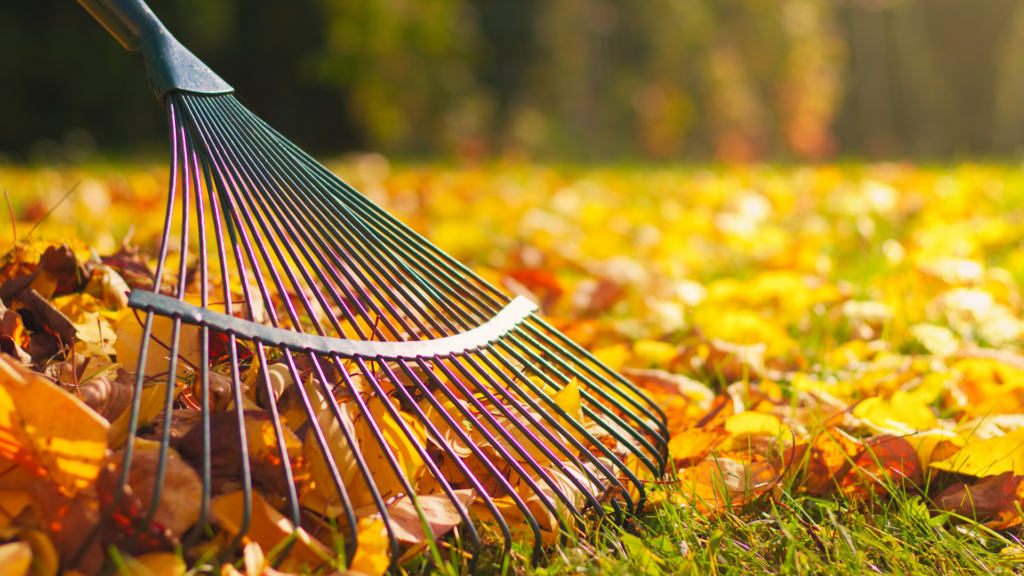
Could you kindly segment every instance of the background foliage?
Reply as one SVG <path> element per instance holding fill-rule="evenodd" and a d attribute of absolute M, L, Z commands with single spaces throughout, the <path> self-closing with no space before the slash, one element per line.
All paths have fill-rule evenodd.
<path fill-rule="evenodd" d="M 399 155 L 483 157 L 493 155 L 601 160 L 611 158 L 754 160 L 764 158 L 820 159 L 842 153 L 872 157 L 1012 154 L 1024 140 L 1024 3 L 1017 0 L 962 2 L 955 0 L 650 0 L 639 4 L 614 0 L 294 0 L 285 4 L 265 0 L 152 0 L 151 6 L 180 39 L 226 78 L 257 113 L 300 145 L 324 154 L 366 148 Z M 80 160 L 91 148 L 163 151 L 166 123 L 143 82 L 144 67 L 137 55 L 127 54 L 73 2 L 10 1 L 0 8 L 0 74 L 9 88 L 0 93 L 0 150 L 13 160 Z"/>

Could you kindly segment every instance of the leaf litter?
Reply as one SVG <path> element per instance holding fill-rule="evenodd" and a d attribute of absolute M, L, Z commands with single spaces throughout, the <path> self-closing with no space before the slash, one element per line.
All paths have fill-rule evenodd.
<path fill-rule="evenodd" d="M 534 299 L 555 326 L 652 395 L 667 413 L 672 467 L 666 478 L 641 477 L 654 489 L 646 514 L 676 505 L 709 517 L 764 513 L 799 495 L 868 507 L 895 496 L 919 498 L 933 517 L 1008 533 L 1021 525 L 1024 478 L 1024 331 L 1020 285 L 1024 269 L 1019 225 L 1018 181 L 995 169 L 965 166 L 951 177 L 912 167 L 878 165 L 861 174 L 826 166 L 788 174 L 760 168 L 641 177 L 614 171 L 579 180 L 516 168 L 507 176 L 472 170 L 442 175 L 447 185 L 437 188 L 433 171 L 398 172 L 386 185 L 390 194 L 431 190 L 405 217 L 426 227 L 422 231 L 508 293 Z M 85 534 L 98 526 L 103 536 L 81 555 L 80 573 L 95 574 L 119 546 L 131 544 L 132 554 L 116 553 L 130 573 L 183 574 L 189 564 L 226 548 L 243 527 L 242 456 L 230 379 L 211 373 L 212 530 L 190 549 L 180 550 L 182 539 L 200 519 L 203 431 L 197 424 L 202 391 L 193 377 L 201 360 L 198 330 L 183 327 L 175 390 L 167 390 L 171 321 L 155 320 L 127 491 L 111 518 L 101 517 L 122 466 L 142 334 L 141 317 L 127 307 L 126 291 L 153 288 L 150 236 L 136 232 L 142 246 L 107 244 L 105 257 L 80 239 L 16 241 L 0 259 L 0 560 L 10 574 L 54 574 L 76 554 Z M 234 566 L 225 563 L 221 574 L 270 574 L 342 568 L 338 541 L 351 531 L 360 534 L 350 570 L 382 575 L 398 551 L 407 557 L 422 550 L 428 535 L 455 538 L 466 512 L 486 525 L 496 509 L 515 532 L 527 528 L 510 494 L 524 496 L 552 545 L 570 517 L 528 489 L 516 469 L 471 483 L 464 472 L 477 470 L 467 439 L 486 454 L 516 453 L 497 429 L 519 434 L 493 405 L 474 424 L 445 421 L 427 401 L 420 407 L 443 438 L 430 437 L 409 406 L 364 384 L 353 366 L 349 385 L 335 388 L 336 416 L 311 370 L 296 383 L 278 355 L 261 367 L 252 352 L 242 349 L 247 453 L 252 463 L 253 513 Z M 348 526 L 327 463 L 302 409 L 300 386 L 317 411 L 327 448 L 356 512 L 356 526 Z M 556 392 L 536 383 L 567 415 L 556 419 L 578 443 L 587 424 L 575 386 Z M 460 506 L 447 499 L 408 435 L 436 448 L 430 456 L 448 479 Z M 481 224 L 489 243 L 475 245 L 450 234 L 452 224 L 468 217 Z M 387 505 L 387 520 L 379 513 L 355 462 L 366 461 Z M 297 527 L 281 513 L 289 490 L 295 489 L 310 520 Z M 164 484 L 156 502 L 152 482 L 163 435 L 171 439 Z M 565 493 L 576 494 L 572 466 L 550 474 Z M 358 394 L 381 427 L 381 443 L 354 406 Z M 747 214 L 738 199 L 757 196 L 773 217 Z M 516 188 L 501 206 L 472 189 Z M 554 464 L 560 452 L 524 443 L 533 459 Z M 593 189 L 603 190 L 584 211 L 563 210 Z M 386 463 L 392 456 L 417 493 L 415 505 L 398 474 Z M 964 190 L 1001 189 L 972 204 Z M 598 439 L 618 454 L 628 454 L 610 436 Z M 266 375 L 274 397 L 252 384 Z M 444 402 L 479 403 L 481 398 L 457 397 Z M 267 407 L 278 408 L 281 435 Z M 496 507 L 482 507 L 482 486 Z M 956 178 L 961 191 L 952 193 L 945 178 Z M 294 487 L 282 472 L 286 453 Z M 401 550 L 392 550 L 386 534 L 396 536 Z M 386 382 L 385 393 L 410 382 Z M 636 555 L 653 555 L 641 542 Z M 289 542 L 285 559 L 274 556 Z"/>

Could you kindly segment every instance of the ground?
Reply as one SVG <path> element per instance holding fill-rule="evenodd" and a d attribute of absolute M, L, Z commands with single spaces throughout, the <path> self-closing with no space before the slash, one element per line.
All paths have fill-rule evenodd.
<path fill-rule="evenodd" d="M 543 574 L 627 574 L 1016 572 L 1024 547 L 1018 542 L 1024 486 L 1024 327 L 1021 292 L 1024 273 L 1024 174 L 1018 166 L 875 164 L 719 167 L 489 165 L 475 168 L 391 163 L 370 155 L 328 165 L 356 188 L 506 292 L 535 300 L 548 320 L 599 358 L 649 390 L 668 416 L 674 470 L 665 478 L 644 478 L 652 494 L 647 513 L 621 527 L 605 526 L 589 538 L 550 550 L 539 567 L 517 566 L 516 572 Z M 0 226 L 0 251 L 7 252 L 15 241 L 78 239 L 99 255 L 113 254 L 124 242 L 150 250 L 162 226 L 167 171 L 158 165 L 110 163 L 75 167 L 0 167 L 0 185 L 8 190 L 14 226 Z"/>

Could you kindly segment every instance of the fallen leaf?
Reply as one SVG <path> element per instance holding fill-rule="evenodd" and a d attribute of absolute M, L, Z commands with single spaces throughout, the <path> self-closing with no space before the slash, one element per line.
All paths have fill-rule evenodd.
<path fill-rule="evenodd" d="M 306 568 L 311 570 L 333 561 L 333 555 L 330 550 L 300 527 L 296 528 L 289 520 L 269 505 L 259 492 L 252 491 L 252 515 L 248 530 L 245 534 L 247 539 L 257 543 L 265 550 L 273 550 L 287 539 L 294 539 L 294 543 L 280 566 L 282 571 L 296 571 Z M 242 527 L 244 507 L 244 491 L 236 491 L 215 498 L 211 504 L 215 522 L 231 536 L 237 535 Z"/>
<path fill-rule="evenodd" d="M 389 544 L 386 527 L 383 521 L 379 519 L 361 518 L 357 526 L 357 548 L 352 560 L 350 571 L 365 574 L 369 576 L 383 576 L 390 564 L 390 560 L 388 552 Z"/>
<path fill-rule="evenodd" d="M 680 468 L 686 468 L 692 466 L 705 458 L 713 448 L 729 437 L 730 433 L 724 428 L 719 427 L 711 428 L 692 428 L 684 431 L 671 438 L 668 444 L 668 449 L 676 466 Z"/>
<path fill-rule="evenodd" d="M 880 428 L 887 429 L 894 429 L 904 433 L 930 429 L 938 427 L 938 420 L 928 407 L 911 394 L 903 391 L 896 391 L 890 398 L 875 397 L 867 398 L 855 406 L 853 410 L 853 416 L 871 423 Z"/>
<path fill-rule="evenodd" d="M 1015 475 L 1024 475 L 1024 428 L 1006 434 L 1006 435 L 968 444 L 962 448 L 953 456 L 945 460 L 931 463 L 932 467 L 941 470 L 978 477 L 996 475 L 1009 472 Z"/>
<path fill-rule="evenodd" d="M 702 513 L 713 513 L 729 507 L 743 504 L 772 488 L 780 479 L 773 468 L 764 462 L 743 463 L 732 459 L 711 457 L 704 460 L 695 466 L 683 471 L 678 475 L 683 497 L 697 510 Z"/>
<path fill-rule="evenodd" d="M 39 477 L 50 477 L 68 493 L 72 495 L 90 486 L 97 477 L 105 455 L 109 424 L 80 400 L 45 378 L 24 368 L 5 355 L 0 355 L 0 456 L 17 462 Z"/>
<path fill-rule="evenodd" d="M 0 544 L 0 568 L 3 576 L 28 576 L 32 563 L 32 550 L 30 545 L 25 542 L 17 541 L 4 544 Z"/>
<path fill-rule="evenodd" d="M 880 492 L 887 490 L 890 486 L 890 482 L 901 485 L 905 482 L 917 482 L 923 478 L 923 467 L 915 449 L 906 438 L 887 435 L 880 435 L 864 441 L 864 449 L 855 459 L 853 466 L 846 476 L 843 483 L 845 489 L 852 493 L 859 493 L 864 489 Z"/>
<path fill-rule="evenodd" d="M 202 483 L 196 470 L 180 458 L 176 452 L 168 451 L 163 471 L 163 481 L 159 503 L 151 520 L 158 528 L 169 530 L 174 536 L 179 538 L 200 519 L 202 498 Z M 138 498 L 143 509 L 148 512 L 152 504 L 156 485 L 156 480 L 159 476 L 160 453 L 159 449 L 136 449 L 132 458 L 128 482 L 132 489 L 132 493 Z M 123 464 L 124 451 L 114 454 L 110 461 L 120 468 Z"/>
<path fill-rule="evenodd" d="M 407 496 L 403 496 L 387 506 L 391 530 L 398 542 L 415 545 L 424 542 L 427 538 L 419 515 L 411 499 Z M 463 522 L 459 515 L 457 505 L 444 494 L 417 495 L 416 499 L 435 540 L 440 537 Z M 460 505 L 467 511 L 470 504 L 476 498 L 474 489 L 463 489 L 453 491 Z M 358 517 L 376 519 L 382 517 L 374 505 L 355 510 Z"/>

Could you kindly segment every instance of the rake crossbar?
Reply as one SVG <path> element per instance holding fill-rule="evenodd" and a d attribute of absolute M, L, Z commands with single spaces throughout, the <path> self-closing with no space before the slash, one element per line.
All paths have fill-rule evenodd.
<path fill-rule="evenodd" d="M 536 304 L 523 297 L 516 297 L 490 320 L 476 328 L 457 334 L 429 340 L 401 342 L 369 341 L 325 337 L 267 326 L 189 304 L 168 296 L 136 289 L 130 294 L 129 304 L 132 308 L 154 312 L 163 316 L 180 318 L 183 323 L 205 327 L 246 340 L 262 342 L 300 352 L 311 352 L 324 355 L 337 355 L 349 358 L 414 359 L 426 357 L 444 357 L 474 351 L 496 341 L 513 329 L 537 309 Z"/>

